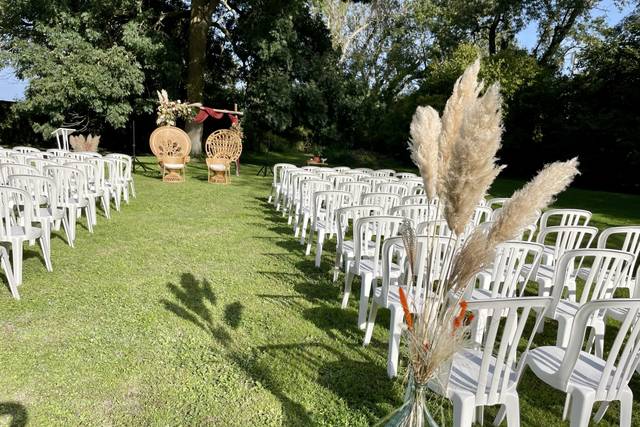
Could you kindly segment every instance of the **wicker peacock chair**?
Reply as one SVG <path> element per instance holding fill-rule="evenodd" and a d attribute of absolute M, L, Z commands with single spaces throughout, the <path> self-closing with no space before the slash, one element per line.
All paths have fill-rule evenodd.
<path fill-rule="evenodd" d="M 205 147 L 207 158 L 207 163 L 209 175 L 209 182 L 216 183 L 228 183 L 230 179 L 230 165 L 235 162 L 236 166 L 236 174 L 238 170 L 238 161 L 242 151 L 242 131 L 236 128 L 218 130 L 212 133 L 207 139 Z"/>
<path fill-rule="evenodd" d="M 185 179 L 185 173 L 186 165 L 190 160 L 189 155 L 191 148 L 191 142 L 188 134 L 181 129 L 171 126 L 161 126 L 154 130 L 150 137 L 150 147 L 153 153 L 157 158 L 162 171 L 163 182 L 183 182 Z"/>

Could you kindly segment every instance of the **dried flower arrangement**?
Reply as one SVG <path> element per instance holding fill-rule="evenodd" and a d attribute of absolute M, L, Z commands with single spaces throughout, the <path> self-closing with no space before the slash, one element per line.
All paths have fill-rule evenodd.
<path fill-rule="evenodd" d="M 100 135 L 92 136 L 90 133 L 88 136 L 80 135 L 71 135 L 69 138 L 69 142 L 73 150 L 77 152 L 96 152 L 100 141 Z"/>
<path fill-rule="evenodd" d="M 187 120 L 195 116 L 195 109 L 201 107 L 201 103 L 193 103 L 183 102 L 180 100 L 170 101 L 167 93 L 164 89 L 157 92 L 159 104 L 157 111 L 157 118 L 156 122 L 158 126 L 162 126 L 166 125 L 175 127 L 177 118 L 182 118 Z"/>
<path fill-rule="evenodd" d="M 437 383 L 444 390 L 451 361 L 455 353 L 463 348 L 469 340 L 469 317 L 463 297 L 468 287 L 472 285 L 477 274 L 492 262 L 497 244 L 517 237 L 525 227 L 535 222 L 537 211 L 545 208 L 552 202 L 556 194 L 564 190 L 578 173 L 577 159 L 548 165 L 531 181 L 518 191 L 506 202 L 500 215 L 489 227 L 480 227 L 464 238 L 475 208 L 504 166 L 496 165 L 496 154 L 501 145 L 502 123 L 501 98 L 498 84 L 494 83 L 483 91 L 483 83 L 477 80 L 481 62 L 477 59 L 457 81 L 441 117 L 432 107 L 418 107 L 411 123 L 409 149 L 422 177 L 430 208 L 439 209 L 441 203 L 444 207 L 444 215 L 449 227 L 454 233 L 454 237 L 447 246 L 445 258 L 450 260 L 444 267 L 432 272 L 428 266 L 426 295 L 416 295 L 412 291 L 416 250 L 414 229 L 407 220 L 401 231 L 409 267 L 404 288 L 400 287 L 400 298 L 405 314 L 409 355 L 409 364 L 405 404 L 386 419 L 387 425 L 410 426 L 437 425 L 426 408 L 425 393 L 429 383 Z M 431 248 L 436 248 L 438 236 L 432 236 Z M 427 249 L 427 257 L 433 257 L 436 251 Z M 433 266 L 433 260 L 428 260 L 424 265 Z"/>

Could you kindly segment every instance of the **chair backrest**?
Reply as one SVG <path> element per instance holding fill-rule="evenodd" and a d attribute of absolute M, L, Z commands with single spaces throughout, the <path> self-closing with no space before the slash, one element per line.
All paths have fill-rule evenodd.
<path fill-rule="evenodd" d="M 337 250 L 341 251 L 345 238 L 345 237 L 356 221 L 361 218 L 382 214 L 382 209 L 380 206 L 370 205 L 361 205 L 359 206 L 344 207 L 337 209 L 336 213 L 337 229 Z"/>
<path fill-rule="evenodd" d="M 51 157 L 64 157 L 65 154 L 69 152 L 68 150 L 60 149 L 47 149 L 46 152 Z"/>
<path fill-rule="evenodd" d="M 390 177 L 394 176 L 395 172 L 394 170 L 390 169 L 382 169 L 378 170 L 371 171 L 371 175 L 375 177 Z"/>
<path fill-rule="evenodd" d="M 133 161 L 132 157 L 128 155 L 120 153 L 111 153 L 104 157 L 110 158 L 114 158 L 119 159 L 123 161 L 125 166 L 124 171 L 124 178 L 128 181 L 132 180 L 132 175 Z M 98 154 L 96 153 L 90 153 L 93 154 Z"/>
<path fill-rule="evenodd" d="M 28 164 L 33 167 L 37 169 L 40 174 L 43 174 L 44 168 L 44 166 L 51 165 L 57 165 L 58 163 L 54 160 L 37 157 L 29 157 L 28 160 Z"/>
<path fill-rule="evenodd" d="M 405 289 L 416 301 L 427 295 L 432 294 L 434 283 L 440 279 L 441 272 L 447 270 L 453 258 L 453 240 L 446 237 L 415 235 L 415 259 L 413 275 L 414 276 L 409 289 Z M 393 260 L 404 268 L 404 275 L 409 274 L 408 267 L 403 264 L 407 254 L 402 236 L 386 238 L 383 243 L 382 254 L 382 279 L 381 296 L 385 304 L 388 302 L 390 287 L 394 280 L 390 273 Z"/>
<path fill-rule="evenodd" d="M 297 173 L 292 175 L 291 180 L 292 178 L 291 185 L 289 191 L 288 201 L 291 206 L 295 205 L 295 204 L 300 202 L 301 183 L 307 180 L 317 180 L 318 178 L 315 174 L 302 171 L 301 173 Z"/>
<path fill-rule="evenodd" d="M 373 171 L 373 169 L 367 168 L 356 168 L 351 170 L 358 173 L 364 173 L 368 175 L 371 175 Z"/>
<path fill-rule="evenodd" d="M 62 166 L 45 166 L 44 171 L 46 176 L 51 177 L 55 183 L 57 191 L 58 203 L 59 206 L 66 206 L 73 205 L 77 202 L 87 198 L 88 193 L 87 182 L 84 172 L 74 167 Z"/>
<path fill-rule="evenodd" d="M 273 167 L 273 185 L 281 184 L 283 180 L 283 177 L 285 169 L 294 168 L 295 168 L 295 165 L 287 163 L 276 163 Z"/>
<path fill-rule="evenodd" d="M 543 213 L 540 219 L 540 228 L 541 232 L 546 228 L 552 226 L 587 226 L 591 218 L 592 214 L 590 211 L 579 209 L 549 209 Z"/>
<path fill-rule="evenodd" d="M 419 223 L 416 227 L 416 234 L 425 235 L 429 235 L 443 237 L 453 237 L 454 235 L 452 231 L 449 227 L 447 221 L 443 219 L 438 219 Z"/>
<path fill-rule="evenodd" d="M 333 168 L 335 171 L 342 174 L 351 170 L 351 168 L 349 167 L 343 166 L 339 166 L 341 167 L 337 167 Z"/>
<path fill-rule="evenodd" d="M 382 243 L 388 238 L 397 236 L 401 225 L 407 218 L 385 215 L 378 216 L 362 217 L 355 221 L 354 228 L 354 256 L 355 268 L 359 270 L 361 261 L 365 258 L 370 259 L 373 263 L 373 277 L 377 277 L 381 272 L 380 267 L 382 252 Z"/>
<path fill-rule="evenodd" d="M 476 226 L 484 222 L 491 221 L 492 209 L 486 206 L 477 206 L 474 210 L 471 218 L 470 225 Z"/>
<path fill-rule="evenodd" d="M 42 175 L 35 167 L 25 164 L 9 163 L 4 164 L 0 164 L 0 184 L 7 184 L 9 176 L 18 174 L 23 175 Z"/>
<path fill-rule="evenodd" d="M 382 177 L 369 176 L 369 177 L 364 178 L 360 181 L 363 182 L 368 183 L 370 186 L 369 192 L 374 193 L 372 192 L 376 192 L 377 186 L 383 183 L 389 182 L 389 178 L 387 177 L 382 176 Z"/>
<path fill-rule="evenodd" d="M 317 191 L 313 194 L 312 203 L 312 220 L 314 224 L 318 224 L 318 222 L 322 222 L 326 231 L 332 235 L 333 233 L 337 231 L 337 211 L 341 208 L 350 206 L 352 202 L 352 197 L 350 193 L 345 191 L 330 190 L 328 191 Z"/>
<path fill-rule="evenodd" d="M 453 383 L 452 381 L 477 382 L 477 387 L 475 391 L 475 405 L 493 405 L 504 402 L 503 392 L 511 391 L 521 375 L 525 365 L 526 357 L 541 318 L 541 315 L 533 322 L 529 322 L 531 315 L 545 310 L 550 303 L 550 297 L 527 297 L 525 298 L 502 298 L 473 301 L 468 302 L 467 308 L 474 316 L 472 323 L 472 329 L 481 318 L 485 322 L 482 331 L 482 339 L 479 350 L 466 349 L 460 351 L 461 355 L 476 360 L 480 357 L 477 377 L 469 378 L 470 373 L 464 362 L 453 365 L 452 369 L 459 370 L 451 372 L 449 384 L 461 388 L 466 388 L 464 384 Z M 524 337 L 526 345 L 520 345 Z"/>
<path fill-rule="evenodd" d="M 369 190 L 369 184 L 362 182 L 346 182 L 338 185 L 338 190 L 343 191 L 348 191 L 352 196 L 352 204 L 360 204 L 361 199 L 363 194 L 367 193 Z"/>
<path fill-rule="evenodd" d="M 343 173 L 352 176 L 357 180 L 355 181 L 362 181 L 367 178 L 371 176 L 370 175 L 366 173 L 360 172 L 354 170 L 350 170 Z"/>
<path fill-rule="evenodd" d="M 368 193 L 362 195 L 361 204 L 364 205 L 372 204 L 382 207 L 385 214 L 389 214 L 390 210 L 395 206 L 399 204 L 400 200 L 400 196 L 396 194 L 390 193 Z"/>
<path fill-rule="evenodd" d="M 21 189 L 30 194 L 33 202 L 32 217 L 37 218 L 42 217 L 40 208 L 44 205 L 48 206 L 51 210 L 51 212 L 55 212 L 58 208 L 58 201 L 56 185 L 53 179 L 45 176 L 23 175 L 13 175 L 9 177 L 9 186 Z"/>
<path fill-rule="evenodd" d="M 617 249 L 631 253 L 635 256 L 634 265 L 637 264 L 640 253 L 640 226 L 635 226 L 621 226 L 608 228 L 602 231 L 598 239 L 597 246 L 599 248 L 610 248 Z M 632 276 L 635 271 L 631 271 Z"/>
<path fill-rule="evenodd" d="M 205 146 L 205 150 L 208 158 L 225 159 L 233 162 L 240 158 L 242 150 L 242 132 L 234 128 L 230 129 L 220 129 L 213 132 L 207 139 Z"/>
<path fill-rule="evenodd" d="M 42 152 L 38 149 L 33 147 L 21 146 L 17 146 L 12 148 L 12 150 L 16 151 L 16 152 L 24 154 L 34 153 L 38 153 Z"/>
<path fill-rule="evenodd" d="M 332 186 L 330 181 L 321 180 L 317 178 L 302 181 L 300 185 L 299 198 L 298 205 L 300 209 L 307 208 L 311 211 L 314 198 L 314 194 L 319 191 L 328 191 L 332 190 Z"/>
<path fill-rule="evenodd" d="M 331 168 L 320 168 L 322 169 L 315 170 L 314 173 L 316 174 L 318 178 L 325 180 L 330 180 L 333 176 L 338 175 L 340 175 Z"/>
<path fill-rule="evenodd" d="M 346 174 L 339 173 L 335 173 L 337 174 L 330 176 L 330 179 L 333 185 L 334 189 L 338 190 L 340 189 L 342 184 L 347 183 L 351 183 L 356 182 L 356 178 L 354 176 Z"/>
<path fill-rule="evenodd" d="M 525 287 L 531 277 L 532 273 L 539 264 L 544 250 L 544 246 L 536 243 L 512 241 L 508 241 L 497 245 L 493 263 L 491 270 L 491 276 L 488 288 L 491 298 L 505 298 L 518 297 L 522 296 Z M 532 266 L 525 274 L 524 266 Z"/>
<path fill-rule="evenodd" d="M 602 366 L 602 370 L 597 384 L 595 400 L 611 401 L 620 399 L 620 394 L 628 384 L 640 361 L 640 299 L 626 299 L 618 299 L 594 300 L 586 303 L 579 308 L 574 319 L 570 339 L 558 372 L 558 385 L 565 390 L 575 368 L 577 360 L 585 343 L 586 332 L 592 318 L 608 310 L 616 310 L 626 312 Z"/>
<path fill-rule="evenodd" d="M 160 126 L 154 130 L 150 136 L 150 147 L 154 155 L 161 161 L 166 158 L 186 158 L 189 154 L 191 150 L 191 141 L 187 133 L 177 127 L 169 126 Z"/>
<path fill-rule="evenodd" d="M 28 154 L 14 151 L 13 150 L 9 158 L 11 158 L 17 163 L 25 165 L 27 164 L 27 158 L 31 157 L 31 153 Z"/>
<path fill-rule="evenodd" d="M 494 209 L 502 208 L 504 205 L 509 199 L 510 198 L 491 198 L 486 200 L 486 206 L 490 208 L 496 210 Z"/>
<path fill-rule="evenodd" d="M 281 177 L 282 175 L 281 182 L 281 194 L 288 194 L 291 188 L 293 180 L 293 176 L 299 173 L 304 173 L 302 170 L 296 167 L 283 167 L 280 171 Z"/>
<path fill-rule="evenodd" d="M 32 218 L 33 208 L 31 195 L 25 191 L 19 188 L 0 186 L 0 240 L 6 240 L 6 237 L 13 234 L 13 227 L 18 226 L 24 227 L 26 236 L 28 235 L 32 226 Z M 22 210 L 17 208 L 23 206 Z"/>
<path fill-rule="evenodd" d="M 408 172 L 398 172 L 394 174 L 396 175 L 395 176 L 400 179 L 403 180 L 406 178 L 413 178 L 417 177 L 417 174 Z"/>
<path fill-rule="evenodd" d="M 550 244 L 553 250 L 553 260 L 552 264 L 556 262 L 566 251 L 571 250 L 590 247 L 598 232 L 598 228 L 587 226 L 553 226 L 541 229 L 537 237 L 537 243 L 546 244 Z M 550 243 L 546 243 L 548 239 L 553 241 Z"/>
<path fill-rule="evenodd" d="M 426 204 L 415 204 L 413 205 L 398 205 L 391 208 L 390 213 L 392 215 L 402 216 L 411 219 L 415 225 L 424 222 L 438 219 L 438 211 L 437 207 Z"/>
<path fill-rule="evenodd" d="M 378 184 L 375 192 L 382 193 L 392 193 L 397 194 L 402 197 L 408 195 L 409 191 L 408 187 L 404 184 L 399 182 L 386 182 Z"/>
<path fill-rule="evenodd" d="M 564 252 L 558 261 L 554 271 L 552 296 L 554 300 L 549 310 L 554 311 L 563 295 L 565 285 L 571 281 L 575 281 L 579 272 L 583 272 L 584 283 L 581 289 L 577 289 L 578 293 L 576 301 L 580 306 L 592 300 L 612 298 L 615 291 L 618 287 L 628 276 L 629 270 L 633 267 L 634 257 L 629 253 L 611 249 L 577 249 Z"/>
<path fill-rule="evenodd" d="M 413 195 L 417 188 L 422 188 L 423 186 L 423 179 L 419 177 L 405 177 L 407 178 L 402 178 L 397 182 L 404 184 L 408 189 L 407 195 Z"/>
<path fill-rule="evenodd" d="M 104 173 L 101 175 L 100 170 L 95 163 L 92 163 L 87 160 L 83 162 L 75 162 L 66 164 L 67 167 L 72 167 L 82 171 L 85 177 L 87 185 L 87 190 L 92 193 L 97 191 L 100 187 L 96 183 L 100 184 L 101 179 L 104 179 Z"/>

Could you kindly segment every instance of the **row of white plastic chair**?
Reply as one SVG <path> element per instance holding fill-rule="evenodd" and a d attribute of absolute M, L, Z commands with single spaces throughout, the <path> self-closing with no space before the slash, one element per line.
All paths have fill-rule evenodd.
<path fill-rule="evenodd" d="M 630 286 L 638 254 L 640 226 L 618 227 L 602 231 L 596 248 L 590 248 L 598 230 L 587 225 L 592 215 L 588 211 L 566 209 L 545 211 L 538 223 L 541 231 L 529 233 L 528 241 L 507 242 L 499 246 L 492 267 L 478 275 L 477 283 L 465 297 L 470 301 L 469 309 L 477 313 L 472 327 L 479 351 L 465 351 L 456 356 L 447 387 L 439 391 L 454 401 L 454 425 L 470 425 L 474 418 L 482 418 L 481 411 L 474 415 L 474 407 L 503 404 L 499 419 L 506 414 L 509 425 L 519 425 L 519 414 L 516 386 L 525 364 L 546 383 L 568 394 L 565 417 L 570 404 L 572 425 L 587 426 L 594 401 L 604 402 L 594 418 L 600 419 L 612 400 L 621 400 L 621 425 L 630 425 L 632 396 L 628 383 L 640 356 L 639 321 L 640 301 L 636 292 L 640 286 Z M 402 239 L 396 235 L 404 217 L 383 215 L 384 207 L 377 205 L 351 206 L 352 193 L 325 190 L 312 193 L 315 227 L 311 226 L 311 233 L 325 234 L 336 233 L 337 239 L 336 268 L 345 263 L 345 288 L 343 306 L 348 302 L 353 276 L 361 276 L 361 294 L 358 321 L 360 327 L 365 329 L 365 346 L 370 341 L 378 308 L 383 307 L 391 310 L 388 372 L 392 377 L 397 373 L 397 357 L 403 322 L 397 289 L 404 271 Z M 441 219 L 425 221 L 417 227 L 419 253 L 429 247 L 430 255 L 421 259 L 417 277 L 408 293 L 411 306 L 417 314 L 432 283 L 425 283 L 426 262 L 430 263 L 431 280 L 445 269 L 452 255 L 445 252 L 452 238 Z M 527 350 L 544 317 L 558 322 L 558 345 L 521 352 L 517 347 L 530 313 L 536 314 L 536 321 L 529 338 Z M 529 279 L 538 279 L 541 266 L 553 265 L 550 285 L 540 285 L 547 297 L 521 297 Z M 616 318 L 622 322 L 607 358 L 603 349 L 605 316 Z M 618 287 L 630 287 L 632 298 L 611 298 Z M 505 199 L 493 199 L 486 202 L 488 207 L 495 207 L 491 220 L 495 219 Z M 584 282 L 580 296 L 576 295 L 575 284 L 579 276 Z M 587 328 L 592 331 L 586 342 L 589 352 L 581 351 Z M 610 248 L 612 240 L 622 241 L 617 250 Z M 352 223 L 354 240 L 345 240 Z M 318 266 L 321 249 L 315 254 Z M 334 281 L 338 271 L 334 268 Z M 335 218 L 329 212 L 337 212 Z"/>
<path fill-rule="evenodd" d="M 122 198 L 129 204 L 129 189 L 135 198 L 135 188 L 131 174 L 131 157 L 115 153 L 103 157 L 94 153 L 78 158 L 78 153 L 58 152 L 49 154 L 46 158 L 37 156 L 26 158 L 25 163 L 18 163 L 14 157 L 15 152 L 3 149 L 0 155 L 0 205 L 0 242 L 9 243 L 11 252 L 11 263 L 7 250 L 1 246 L 0 255 L 12 296 L 19 300 L 18 287 L 22 282 L 23 245 L 25 241 L 33 244 L 39 240 L 47 270 L 52 272 L 51 251 L 51 232 L 63 226 L 70 246 L 74 246 L 76 235 L 76 222 L 82 212 L 86 217 L 88 230 L 92 233 L 97 222 L 96 201 L 100 199 L 105 218 L 110 218 L 110 206 L 113 199 L 116 210 L 120 210 Z"/>

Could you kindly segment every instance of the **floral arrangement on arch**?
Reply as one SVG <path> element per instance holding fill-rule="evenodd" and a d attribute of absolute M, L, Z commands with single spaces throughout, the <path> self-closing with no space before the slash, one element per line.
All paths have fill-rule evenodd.
<path fill-rule="evenodd" d="M 181 100 L 171 101 L 169 99 L 166 90 L 162 89 L 161 91 L 157 91 L 159 105 L 157 108 L 157 118 L 156 122 L 158 126 L 175 126 L 178 118 L 189 120 L 195 116 L 195 110 L 203 105 L 199 103 L 194 103 L 182 102 Z"/>
<path fill-rule="evenodd" d="M 470 345 L 470 315 L 464 296 L 475 281 L 476 275 L 492 263 L 498 244 L 518 237 L 526 227 L 536 221 L 538 212 L 547 207 L 558 193 L 564 190 L 578 173 L 576 159 L 546 165 L 536 177 L 519 190 L 505 203 L 499 216 L 485 227 L 471 228 L 470 224 L 475 208 L 484 198 L 493 182 L 504 167 L 497 164 L 496 154 L 501 145 L 502 123 L 502 101 L 499 85 L 495 83 L 486 88 L 477 80 L 481 62 L 477 59 L 457 81 L 441 115 L 430 106 L 416 108 L 410 128 L 409 151 L 422 176 L 429 210 L 442 211 L 453 236 L 443 258 L 449 260 L 438 272 L 427 268 L 425 283 L 430 283 L 422 295 L 417 296 L 412 284 L 417 274 L 415 270 L 417 249 L 415 230 L 409 220 L 402 224 L 401 233 L 409 267 L 404 286 L 399 287 L 399 297 L 405 316 L 409 359 L 404 404 L 382 421 L 387 426 L 437 426 L 426 405 L 427 389 L 446 389 L 451 362 L 455 353 Z M 437 237 L 434 232 L 428 239 L 426 266 L 432 266 L 442 254 L 437 250 Z"/>

